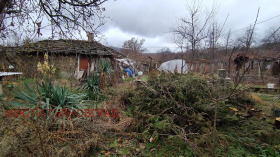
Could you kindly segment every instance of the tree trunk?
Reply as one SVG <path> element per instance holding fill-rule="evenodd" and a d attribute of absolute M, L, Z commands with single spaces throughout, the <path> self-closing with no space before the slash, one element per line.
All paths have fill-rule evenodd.
<path fill-rule="evenodd" d="M 4 11 L 8 2 L 10 1 L 8 0 L 0 0 L 0 26 L 1 26 L 4 20 L 5 15 L 4 17 Z M 3 29 L 0 29 L 0 33 L 1 31 Z"/>
<path fill-rule="evenodd" d="M 217 130 L 217 118 L 218 114 L 219 102 L 216 102 L 214 114 L 214 121 L 213 128 L 213 132 L 212 141 L 213 139 L 212 148 L 212 156 L 214 157 L 216 156 L 215 147 L 216 149 L 216 144 Z"/>
<path fill-rule="evenodd" d="M 181 72 L 182 75 L 183 73 L 183 69 L 185 65 L 183 65 L 183 57 L 182 59 Z"/>
<path fill-rule="evenodd" d="M 10 1 L 8 0 L 0 0 L 0 14 L 3 14 L 4 11 L 7 3 Z"/>

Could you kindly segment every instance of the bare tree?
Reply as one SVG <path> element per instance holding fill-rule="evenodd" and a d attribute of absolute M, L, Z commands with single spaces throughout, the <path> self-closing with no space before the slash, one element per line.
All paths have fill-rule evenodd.
<path fill-rule="evenodd" d="M 266 56 L 273 58 L 275 58 L 279 57 L 280 43 L 280 35 L 279 31 L 280 27 L 276 28 L 270 28 L 267 32 L 267 33 L 261 41 L 262 42 L 262 46 L 266 51 Z M 278 61 L 277 61 L 272 64 L 272 68 L 271 70 L 272 74 L 274 77 L 278 77 L 278 83 L 280 83 L 280 72 L 279 68 L 280 70 L 279 65 L 280 65 Z M 262 81 L 264 80 L 263 77 L 263 69 L 264 69 L 259 63 L 259 69 L 260 75 L 262 79 Z"/>
<path fill-rule="evenodd" d="M 259 14 L 260 8 L 258 8 L 258 10 L 256 18 L 254 24 L 249 26 L 245 31 L 245 32 L 241 37 L 237 38 L 237 40 L 239 43 L 238 47 L 239 46 L 240 46 L 244 48 L 245 48 L 244 53 L 248 53 L 250 49 L 253 42 L 255 42 L 255 37 L 254 39 L 255 31 L 255 27 L 256 27 Z"/>
<path fill-rule="evenodd" d="M 161 62 L 162 61 L 163 62 L 168 60 L 169 59 L 172 52 L 171 52 L 170 48 L 166 47 L 164 48 L 163 48 L 157 52 L 160 56 L 159 58 Z"/>
<path fill-rule="evenodd" d="M 213 56 L 210 58 L 211 62 L 211 72 L 214 72 L 214 64 L 216 60 L 215 60 L 216 58 L 215 53 L 216 55 L 219 46 L 219 42 L 223 33 L 224 29 L 224 27 L 228 18 L 228 15 L 223 24 L 223 25 L 218 24 L 214 19 L 213 17 L 213 21 L 212 24 L 209 26 L 208 37 L 209 48 L 211 55 L 208 56 Z"/>
<path fill-rule="evenodd" d="M 221 103 L 228 98 L 229 98 L 237 93 L 237 87 L 238 87 L 246 72 L 248 72 L 249 66 L 243 70 L 243 72 L 240 76 L 239 72 L 241 67 L 245 66 L 245 64 L 249 59 L 246 55 L 250 49 L 253 40 L 253 36 L 255 29 L 255 27 L 257 23 L 259 12 L 259 7 L 257 14 L 253 27 L 250 26 L 250 29 L 247 30 L 244 37 L 245 48 L 244 52 L 240 54 L 236 57 L 234 61 L 236 65 L 236 69 L 235 84 L 233 89 L 228 94 L 224 95 L 223 96 L 223 92 L 219 94 L 216 98 L 211 95 L 211 93 L 210 92 L 210 97 L 212 98 L 215 103 L 214 113 L 213 134 L 212 138 L 213 138 L 212 152 L 212 156 L 216 156 L 215 149 L 217 142 L 216 138 L 217 136 L 217 118 L 219 110 L 219 106 L 224 103 Z M 233 48 L 231 56 L 235 49 L 236 48 Z M 229 40 L 230 33 L 228 33 L 228 38 Z"/>
<path fill-rule="evenodd" d="M 212 55 L 212 62 L 215 58 L 215 52 L 217 51 L 216 48 L 218 47 L 219 41 L 220 40 L 224 30 L 224 27 L 228 18 L 228 15 L 223 24 L 223 25 L 218 24 L 214 19 L 212 23 L 209 27 L 208 35 L 209 41 L 209 47 L 211 51 Z"/>
<path fill-rule="evenodd" d="M 158 52 L 159 53 L 166 53 L 171 52 L 170 48 L 168 47 L 163 47 L 165 48 L 161 48 Z"/>
<path fill-rule="evenodd" d="M 96 29 L 104 24 L 104 18 L 105 18 L 102 14 L 105 9 L 101 5 L 108 0 L 84 0 L 86 1 L 78 0 L 0 0 L 0 33 L 3 46 L 8 43 L 15 42 L 22 42 L 27 37 L 32 41 L 36 36 L 41 37 L 44 29 L 51 30 L 51 38 L 75 38 L 83 32 L 88 32 L 92 33 L 97 37 L 99 33 Z M 1 50 L 0 55 L 2 56 L 0 60 L 0 64 L 10 64 L 14 59 L 15 54 L 9 54 L 4 51 L 6 50 Z M 19 43 L 14 44 L 19 46 Z M 17 37 L 24 37 L 20 39 Z M 13 38 L 16 36 L 17 38 Z"/>
<path fill-rule="evenodd" d="M 191 69 L 192 64 L 196 54 L 200 46 L 202 41 L 207 38 L 207 28 L 213 15 L 214 15 L 215 11 L 214 4 L 210 11 L 206 11 L 208 10 L 202 6 L 202 1 L 198 1 L 194 0 L 187 4 L 187 16 L 184 18 L 179 19 L 179 25 L 175 28 L 171 28 L 172 33 L 173 31 L 174 37 L 174 41 L 182 51 L 183 52 L 187 52 L 189 49 L 191 53 L 190 60 L 191 60 L 190 69 Z"/>
<path fill-rule="evenodd" d="M 279 50 L 280 46 L 279 44 L 280 42 L 280 34 L 279 32 L 273 33 L 274 32 L 278 29 L 274 28 L 270 28 L 267 32 L 263 39 L 260 41 L 262 42 L 264 47 L 267 49 L 274 49 Z M 270 35 L 271 37 L 267 42 L 267 39 Z M 272 33 L 272 37 L 271 35 Z M 265 42 L 265 46 L 264 44 Z"/>
<path fill-rule="evenodd" d="M 229 51 L 230 47 L 231 35 L 231 31 L 230 29 L 227 33 L 226 38 L 226 42 L 225 46 L 226 56 L 229 56 L 228 63 L 228 75 L 229 79 L 231 75 L 231 58 L 235 49 L 235 46 L 229 55 Z"/>
<path fill-rule="evenodd" d="M 90 32 L 96 34 L 98 33 L 96 29 L 104 24 L 104 17 L 102 13 L 105 9 L 101 5 L 108 0 L 87 0 L 85 1 L 77 0 L 14 0 L 0 0 L 0 31 L 2 40 L 9 37 L 9 34 L 13 33 L 17 33 L 19 31 L 23 31 L 27 33 L 26 36 L 33 37 L 36 35 L 41 37 L 43 29 L 52 27 L 52 34 L 57 34 L 62 36 L 71 38 L 78 34 L 82 31 Z"/>
<path fill-rule="evenodd" d="M 250 69 L 245 67 L 245 63 L 248 62 L 249 59 L 248 54 L 250 50 L 252 44 L 254 40 L 255 27 L 256 27 L 259 14 L 259 12 L 260 8 L 259 7 L 255 21 L 253 25 L 252 27 L 252 25 L 247 29 L 246 30 L 244 34 L 241 38 L 239 38 L 240 43 L 242 44 L 243 52 L 237 55 L 237 56 L 234 60 L 235 65 L 236 63 L 236 72 L 234 80 L 235 80 L 235 84 L 238 84 L 241 80 L 243 76 L 241 75 L 240 77 L 240 71 L 242 68 L 244 72 L 243 72 L 244 74 L 245 70 L 249 70 Z"/>
<path fill-rule="evenodd" d="M 138 40 L 137 38 L 133 37 L 129 40 L 127 40 L 123 43 L 122 50 L 123 51 L 127 51 L 128 53 L 137 54 L 145 52 L 146 50 L 144 47 L 143 49 L 143 45 L 145 41 L 145 39 Z"/>
<path fill-rule="evenodd" d="M 226 40 L 225 47 L 226 51 L 226 55 L 228 55 L 229 51 L 228 51 L 231 46 L 231 34 L 232 36 L 231 30 L 229 30 L 226 35 L 226 39 L 224 40 Z"/>

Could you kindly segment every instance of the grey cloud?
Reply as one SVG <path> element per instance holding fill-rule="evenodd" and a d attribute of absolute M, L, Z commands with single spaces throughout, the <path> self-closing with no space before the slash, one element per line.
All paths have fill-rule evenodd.
<path fill-rule="evenodd" d="M 181 9 L 178 8 L 178 3 L 171 3 L 167 0 L 155 0 L 151 1 L 143 0 L 118 0 L 116 1 L 110 1 L 110 3 L 107 3 L 105 7 L 107 8 L 106 15 L 110 17 L 113 21 L 107 22 L 115 27 L 119 27 L 122 31 L 147 36 L 149 37 L 158 35 L 164 33 L 169 32 L 169 26 L 174 24 L 176 21 L 176 16 L 181 16 Z"/>
<path fill-rule="evenodd" d="M 117 0 L 115 1 L 111 0 L 104 4 L 106 10 L 105 14 L 110 17 L 112 21 L 109 20 L 106 25 L 99 30 L 108 37 L 107 38 L 108 45 L 121 46 L 124 40 L 130 39 L 133 36 L 146 39 L 144 46 L 149 47 L 150 52 L 154 52 L 162 47 L 176 47 L 172 42 L 172 33 L 170 33 L 170 27 L 176 27 L 176 23 L 177 19 L 183 17 L 187 14 L 186 7 L 186 0 L 172 0 L 174 1 L 166 0 Z M 225 26 L 225 31 L 231 30 L 235 32 L 234 35 L 243 33 L 244 28 L 254 23 L 258 8 L 260 7 L 259 22 L 280 14 L 278 7 L 280 4 L 280 0 L 216 0 L 218 5 L 218 12 L 216 16 L 217 21 L 222 24 L 229 13 L 229 17 Z M 255 35 L 261 36 L 266 32 L 266 30 L 273 26 L 278 27 L 280 26 L 280 17 L 262 23 L 257 25 L 257 34 Z M 204 0 L 205 6 L 210 7 L 214 0 Z"/>

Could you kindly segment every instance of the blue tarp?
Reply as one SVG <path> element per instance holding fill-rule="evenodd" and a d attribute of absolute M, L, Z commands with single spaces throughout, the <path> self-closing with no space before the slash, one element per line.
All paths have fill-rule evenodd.
<path fill-rule="evenodd" d="M 128 73 L 129 77 L 132 77 L 133 73 L 128 67 L 124 69 L 124 72 Z"/>

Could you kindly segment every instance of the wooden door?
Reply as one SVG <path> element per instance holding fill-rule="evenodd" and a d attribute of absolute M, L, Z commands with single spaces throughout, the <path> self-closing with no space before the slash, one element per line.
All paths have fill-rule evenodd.
<path fill-rule="evenodd" d="M 88 58 L 80 57 L 79 71 L 84 71 L 88 69 L 89 58 L 88 60 Z"/>

